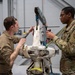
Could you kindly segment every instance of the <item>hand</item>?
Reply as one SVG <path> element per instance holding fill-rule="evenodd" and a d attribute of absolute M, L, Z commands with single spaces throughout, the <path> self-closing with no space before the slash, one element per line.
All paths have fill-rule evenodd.
<path fill-rule="evenodd" d="M 34 26 L 33 26 L 29 29 L 29 33 L 33 31 L 34 30 Z"/>
<path fill-rule="evenodd" d="M 47 37 L 48 38 L 53 39 L 55 36 L 55 34 L 49 31 L 46 31 Z"/>
<path fill-rule="evenodd" d="M 26 40 L 25 38 L 21 38 L 16 48 L 21 49 L 23 46 Z"/>

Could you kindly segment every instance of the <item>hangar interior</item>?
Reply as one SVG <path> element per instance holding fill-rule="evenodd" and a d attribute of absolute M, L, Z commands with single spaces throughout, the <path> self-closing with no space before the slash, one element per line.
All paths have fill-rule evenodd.
<path fill-rule="evenodd" d="M 75 0 L 0 0 L 0 11 L 1 9 L 0 14 L 0 34 L 4 31 L 3 22 L 4 18 L 8 16 L 15 16 L 18 20 L 20 28 L 17 34 L 17 36 L 23 36 L 23 33 L 27 31 L 31 26 L 35 26 L 36 24 L 35 14 L 34 9 L 35 7 L 39 7 L 42 12 L 44 15 L 46 19 L 48 26 L 49 29 L 56 34 L 61 28 L 65 26 L 66 25 L 63 25 L 60 21 L 59 16 L 60 18 L 60 12 L 63 7 L 69 6 L 73 6 L 75 9 Z M 18 55 L 17 59 L 15 61 L 12 71 L 14 75 L 26 75 L 26 70 L 29 65 L 31 60 L 23 57 L 19 55 Z M 62 54 L 58 47 L 56 45 L 52 45 L 52 47 L 53 47 L 60 52 L 57 53 L 59 54 L 57 54 L 51 58 L 52 66 L 53 73 L 58 73 L 58 75 L 61 75 L 61 73 L 59 69 L 60 67 L 59 63 L 60 64 L 61 53 Z M 28 45 L 32 45 L 32 44 L 33 40 L 32 42 L 33 37 L 32 34 L 29 34 L 27 38 L 26 43 Z M 43 25 L 41 24 L 43 23 L 39 22 L 40 25 Z"/>

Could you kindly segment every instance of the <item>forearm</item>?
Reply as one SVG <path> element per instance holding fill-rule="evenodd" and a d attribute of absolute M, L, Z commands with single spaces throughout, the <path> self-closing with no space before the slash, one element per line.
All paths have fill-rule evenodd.
<path fill-rule="evenodd" d="M 62 50 L 64 50 L 68 44 L 67 45 L 67 41 L 66 43 L 65 41 L 61 39 L 56 36 L 53 38 L 53 42 Z"/>
<path fill-rule="evenodd" d="M 19 48 L 16 48 L 12 54 L 11 53 L 10 60 L 10 65 L 11 67 L 14 63 L 14 61 L 18 55 L 19 51 Z"/>
<path fill-rule="evenodd" d="M 71 56 L 75 56 L 75 43 L 74 42 L 75 40 L 67 42 L 61 39 L 56 36 L 55 36 L 53 40 L 56 45 L 63 51 Z"/>

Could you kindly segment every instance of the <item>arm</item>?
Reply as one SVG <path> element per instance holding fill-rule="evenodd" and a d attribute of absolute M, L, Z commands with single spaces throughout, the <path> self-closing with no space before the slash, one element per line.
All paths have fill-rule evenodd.
<path fill-rule="evenodd" d="M 25 43 L 25 39 L 23 37 L 19 42 L 13 53 L 10 55 L 10 66 L 12 66 L 14 62 L 14 61 L 19 53 L 20 49 L 24 44 Z"/>
<path fill-rule="evenodd" d="M 21 38 L 14 36 L 13 38 L 13 42 L 16 43 L 18 43 L 19 42 Z M 29 33 L 33 31 L 34 29 L 33 25 L 27 32 L 25 36 L 23 37 L 26 38 L 29 34 Z M 23 52 L 22 49 L 23 49 L 22 47 L 19 51 L 19 55 L 23 56 Z"/>
<path fill-rule="evenodd" d="M 25 36 L 23 37 L 26 38 L 29 34 L 29 33 L 33 32 L 34 28 L 34 26 L 31 26 L 33 27 L 29 27 L 31 28 L 27 31 Z M 20 49 L 19 54 L 19 55 L 24 56 L 24 54 L 22 50 L 24 49 L 24 46 Z"/>
<path fill-rule="evenodd" d="M 12 50 L 11 46 L 8 42 L 8 41 L 5 40 L 5 43 L 4 40 L 0 40 L 0 54 L 1 58 L 3 58 L 3 59 L 6 63 L 7 64 L 11 66 L 13 65 L 14 61 L 16 58 L 18 54 L 20 49 L 23 45 L 25 42 L 25 38 L 22 38 L 19 42 L 16 48 L 14 49 L 16 50 Z M 1 44 L 2 41 L 4 43 Z"/>
<path fill-rule="evenodd" d="M 22 37 L 20 37 L 14 36 L 13 39 L 13 43 L 15 44 L 19 42 Z M 28 34 L 34 30 L 34 27 L 33 26 L 31 27 L 30 28 L 26 33 L 25 39 L 26 38 Z"/>
<path fill-rule="evenodd" d="M 63 40 L 51 32 L 48 32 L 47 30 L 47 37 L 51 38 L 56 45 L 63 51 L 70 55 L 75 56 L 75 49 L 74 51 L 75 47 L 75 29 L 70 36 L 70 40 L 67 42 Z"/>
<path fill-rule="evenodd" d="M 30 28 L 27 32 L 28 35 L 30 32 L 34 32 L 34 26 L 30 27 Z"/>

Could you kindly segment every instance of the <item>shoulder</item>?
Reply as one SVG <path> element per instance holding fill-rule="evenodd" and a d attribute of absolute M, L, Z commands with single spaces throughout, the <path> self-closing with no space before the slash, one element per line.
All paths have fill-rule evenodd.
<path fill-rule="evenodd" d="M 71 30 L 70 37 L 69 36 L 70 40 L 70 41 L 75 42 L 75 24 Z"/>
<path fill-rule="evenodd" d="M 3 33 L 0 37 L 0 40 L 4 40 L 4 42 L 7 38 L 8 37 L 4 34 Z"/>
<path fill-rule="evenodd" d="M 3 33 L 0 37 L 0 46 L 4 45 L 8 43 L 8 39 Z"/>

